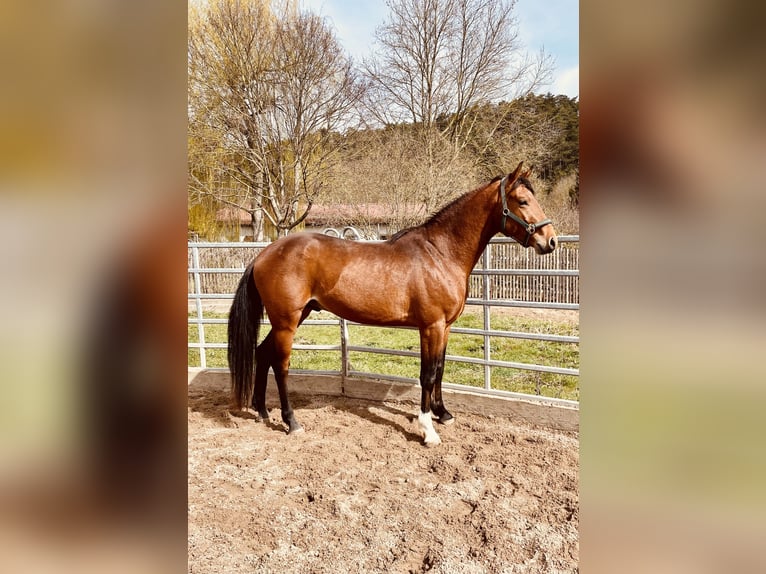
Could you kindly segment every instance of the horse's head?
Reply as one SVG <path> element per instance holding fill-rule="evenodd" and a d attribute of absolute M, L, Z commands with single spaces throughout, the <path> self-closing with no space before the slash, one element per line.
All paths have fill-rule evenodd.
<path fill-rule="evenodd" d="M 538 254 L 544 254 L 552 252 L 557 247 L 557 237 L 551 221 L 546 216 L 538 202 L 528 178 L 530 171 L 521 173 L 522 161 L 513 172 L 502 178 L 500 182 L 500 191 L 502 215 L 501 226 L 501 232 L 506 235 L 512 237 L 525 247 L 532 246 Z"/>

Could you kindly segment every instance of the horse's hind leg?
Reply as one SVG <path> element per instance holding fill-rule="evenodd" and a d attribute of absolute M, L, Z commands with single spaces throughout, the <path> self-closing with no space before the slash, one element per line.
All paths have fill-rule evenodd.
<path fill-rule="evenodd" d="M 255 388 L 253 396 L 253 407 L 258 413 L 261 420 L 268 421 L 270 416 L 266 407 L 266 391 L 268 379 L 268 373 L 274 352 L 273 343 L 274 339 L 271 330 L 266 337 L 257 348 L 256 355 Z"/>
<path fill-rule="evenodd" d="M 287 321 L 273 327 L 273 350 L 272 361 L 280 399 L 282 420 L 288 427 L 288 434 L 302 432 L 303 428 L 297 421 L 289 401 L 287 383 L 289 371 L 290 358 L 294 336 L 297 328 L 310 313 L 312 309 L 308 306 L 302 310 L 300 317 L 293 321 Z"/>
<path fill-rule="evenodd" d="M 292 408 L 289 402 L 287 382 L 289 371 L 289 367 L 292 343 L 294 336 L 294 330 L 288 329 L 274 330 L 274 345 L 273 366 L 280 399 L 282 420 L 288 427 L 288 434 L 302 431 L 303 429 L 296 419 Z"/>

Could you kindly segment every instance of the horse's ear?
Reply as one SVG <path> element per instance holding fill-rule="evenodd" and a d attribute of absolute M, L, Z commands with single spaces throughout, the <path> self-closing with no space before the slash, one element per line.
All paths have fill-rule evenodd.
<path fill-rule="evenodd" d="M 518 165 L 516 169 L 508 176 L 508 180 L 511 184 L 517 180 L 520 175 L 521 169 L 523 165 L 523 161 L 518 164 Z"/>
<path fill-rule="evenodd" d="M 529 169 L 522 173 L 520 177 L 528 179 L 531 175 L 533 173 Z"/>

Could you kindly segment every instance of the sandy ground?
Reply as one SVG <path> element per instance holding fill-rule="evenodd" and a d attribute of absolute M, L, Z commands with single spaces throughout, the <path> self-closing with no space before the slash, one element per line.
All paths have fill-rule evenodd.
<path fill-rule="evenodd" d="M 506 418 L 456 412 L 456 424 L 436 427 L 444 443 L 436 448 L 425 448 L 416 432 L 415 404 L 368 401 L 335 396 L 292 396 L 295 413 L 307 432 L 287 437 L 279 418 L 278 402 L 270 388 L 271 421 L 261 423 L 251 411 L 231 412 L 227 384 L 193 384 L 189 386 L 188 453 L 188 556 L 190 573 L 259 572 L 268 573 L 409 572 L 458 573 L 576 572 L 578 567 L 578 434 L 547 430 Z"/>

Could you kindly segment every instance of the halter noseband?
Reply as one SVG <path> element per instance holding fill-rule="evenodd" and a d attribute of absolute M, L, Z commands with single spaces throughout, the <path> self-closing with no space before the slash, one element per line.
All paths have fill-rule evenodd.
<path fill-rule="evenodd" d="M 529 223 L 525 221 L 511 212 L 507 205 L 506 191 L 505 189 L 507 180 L 507 176 L 504 176 L 501 181 L 500 186 L 500 190 L 503 210 L 502 213 L 502 220 L 501 229 L 504 233 L 507 218 L 510 218 L 527 230 L 527 235 L 523 244 L 524 247 L 528 247 L 530 238 L 538 229 L 550 224 L 552 224 L 552 220 L 546 219 L 536 223 Z"/>

